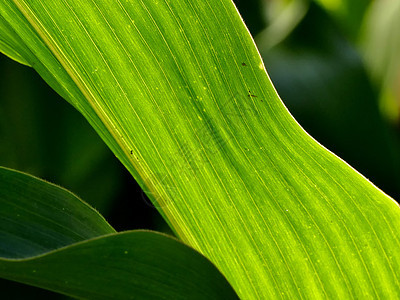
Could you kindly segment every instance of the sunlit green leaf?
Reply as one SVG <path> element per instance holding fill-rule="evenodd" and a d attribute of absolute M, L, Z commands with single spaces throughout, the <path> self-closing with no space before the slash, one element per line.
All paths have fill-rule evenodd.
<path fill-rule="evenodd" d="M 280 100 L 268 78 L 257 49 L 231 1 L 221 0 L 212 2 L 196 0 L 168 1 L 115 1 L 45 0 L 39 1 L 7 0 L 0 3 L 0 14 L 12 31 L 25 44 L 9 42 L 44 79 L 84 115 L 148 194 L 182 240 L 201 252 L 219 268 L 243 299 L 296 298 L 392 298 L 400 295 L 400 288 L 397 272 L 400 266 L 399 241 L 400 210 L 397 204 L 344 162 L 317 143 L 294 121 Z M 6 27 L 0 38 L 7 41 L 11 31 Z"/>

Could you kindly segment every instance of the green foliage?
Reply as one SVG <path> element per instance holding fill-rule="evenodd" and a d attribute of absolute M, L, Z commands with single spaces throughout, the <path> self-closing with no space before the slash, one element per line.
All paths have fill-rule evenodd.
<path fill-rule="evenodd" d="M 81 112 L 142 187 L 182 241 L 206 256 L 224 275 L 242 299 L 295 298 L 386 298 L 400 296 L 400 286 L 396 270 L 400 268 L 398 232 L 400 211 L 397 204 L 342 160 L 321 146 L 300 127 L 285 108 L 270 81 L 254 43 L 231 1 L 221 0 L 212 4 L 202 1 L 154 1 L 150 2 L 90 1 L 41 1 L 30 3 L 21 0 L 9 1 L 0 4 L 0 49 L 7 55 L 34 68 L 56 91 Z M 104 256 L 98 241 L 112 241 L 105 237 L 67 246 L 74 253 L 80 253 L 84 244 L 91 244 L 100 256 Z M 327 44 L 322 47 L 329 55 L 335 54 L 336 39 L 326 39 Z M 122 242 L 113 251 L 132 245 L 125 234 L 112 236 Z M 77 272 L 80 265 L 71 264 L 71 272 Z M 308 75 L 306 66 L 299 69 L 302 75 Z M 55 255 L 48 258 L 58 260 Z"/>
<path fill-rule="evenodd" d="M 97 299 L 235 299 L 235 293 L 223 277 L 210 262 L 192 249 L 169 237 L 150 231 L 134 231 L 118 233 L 96 212 L 74 195 L 61 188 L 28 175 L 0 167 L 0 277 L 41 287 L 75 297 Z"/>
<path fill-rule="evenodd" d="M 95 237 L 116 232 L 112 228 L 98 213 L 67 191 L 33 177 L 4 168 L 0 168 L 0 197 L 1 201 L 0 224 L 3 233 L 0 237 L 0 256 L 14 259 L 38 255 L 48 251 Z"/>

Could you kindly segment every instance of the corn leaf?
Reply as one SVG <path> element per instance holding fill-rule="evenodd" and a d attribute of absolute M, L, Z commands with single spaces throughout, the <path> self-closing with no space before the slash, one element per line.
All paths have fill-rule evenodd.
<path fill-rule="evenodd" d="M 181 239 L 202 253 L 217 266 L 243 299 L 297 298 L 400 298 L 400 285 L 397 271 L 400 267 L 398 234 L 400 211 L 397 204 L 342 160 L 324 148 L 303 131 L 285 108 L 270 81 L 254 43 L 232 2 L 228 0 L 207 1 L 195 0 L 114 1 L 46 0 L 35 1 L 5 0 L 0 4 L 1 30 L 2 51 L 12 57 L 17 53 L 40 73 L 46 81 L 83 114 L 146 192 Z"/>

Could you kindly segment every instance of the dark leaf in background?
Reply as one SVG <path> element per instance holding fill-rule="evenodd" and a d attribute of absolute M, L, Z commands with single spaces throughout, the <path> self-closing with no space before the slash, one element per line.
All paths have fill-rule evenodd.
<path fill-rule="evenodd" d="M 175 239 L 162 234 L 149 231 L 134 231 L 118 233 L 92 208 L 69 191 L 26 174 L 5 168 L 0 168 L 0 277 L 40 287 L 75 297 L 95 299 L 235 299 L 236 295 L 224 277 L 207 259 L 194 250 Z M 2 290 L 2 296 L 7 297 L 6 290 Z"/>

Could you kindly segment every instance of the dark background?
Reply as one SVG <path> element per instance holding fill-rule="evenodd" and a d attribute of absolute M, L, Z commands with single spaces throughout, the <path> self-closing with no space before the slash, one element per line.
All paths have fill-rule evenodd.
<path fill-rule="evenodd" d="M 399 132 L 396 120 L 386 118 L 379 108 L 379 95 L 381 86 L 371 80 L 357 43 L 363 17 L 367 6 L 371 1 L 363 1 L 350 25 L 313 2 L 304 1 L 305 11 L 292 18 L 298 19 L 289 31 L 274 33 L 274 42 L 270 43 L 270 29 L 279 19 L 275 3 L 283 1 L 236 0 L 236 3 L 251 33 L 255 37 L 271 78 L 286 106 L 303 127 L 322 144 L 340 156 L 387 193 L 396 199 L 400 199 Z M 79 113 L 48 87 L 34 71 L 0 55 L 0 165 L 26 172 L 60 185 L 72 191 L 100 211 L 117 231 L 145 228 L 170 233 L 168 227 L 132 178 Z M 47 297 L 54 299 L 64 297 L 52 293 L 2 280 L 0 284 L 0 291 L 10 299 L 41 299 Z"/>

